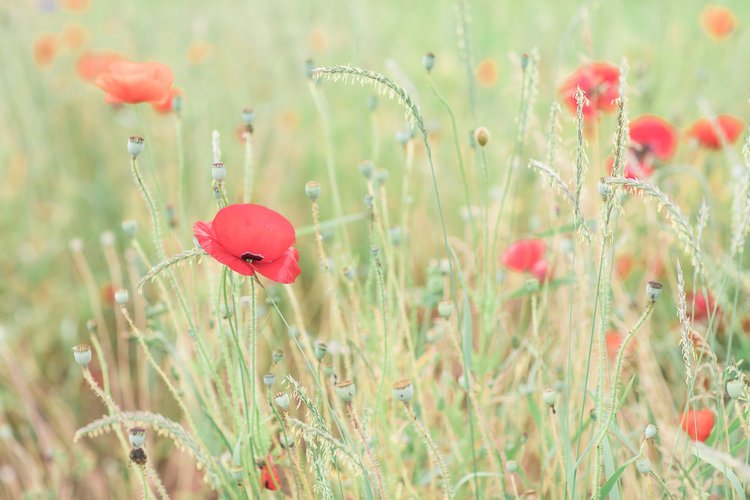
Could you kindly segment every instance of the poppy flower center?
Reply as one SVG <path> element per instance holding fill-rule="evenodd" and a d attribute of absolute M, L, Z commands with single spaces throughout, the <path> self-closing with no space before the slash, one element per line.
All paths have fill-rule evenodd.
<path fill-rule="evenodd" d="M 242 260 L 250 262 L 262 261 L 264 257 L 260 254 L 256 254 L 251 252 L 244 252 L 240 257 Z"/>

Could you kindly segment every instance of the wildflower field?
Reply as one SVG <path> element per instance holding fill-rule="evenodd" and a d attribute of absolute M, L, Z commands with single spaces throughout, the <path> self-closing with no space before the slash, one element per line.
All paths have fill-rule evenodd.
<path fill-rule="evenodd" d="M 750 345 L 750 273 L 744 258 L 750 222 L 749 4 L 736 0 L 712 4 L 697 0 L 512 2 L 473 0 L 393 2 L 199 1 L 10 0 L 0 3 L 0 229 L 0 499 L 309 499 L 744 499 L 750 492 L 750 403 L 747 380 Z"/>

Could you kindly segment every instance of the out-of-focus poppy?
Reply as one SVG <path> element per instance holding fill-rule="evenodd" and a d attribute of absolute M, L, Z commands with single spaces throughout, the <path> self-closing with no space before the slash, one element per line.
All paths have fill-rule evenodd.
<path fill-rule="evenodd" d="M 263 488 L 270 490 L 275 490 L 279 489 L 281 485 L 277 471 L 274 463 L 269 453 L 266 457 L 266 461 L 262 467 L 261 476 L 261 484 Z"/>
<path fill-rule="evenodd" d="M 138 63 L 122 60 L 110 62 L 107 71 L 97 76 L 94 83 L 105 91 L 105 101 L 109 103 L 125 102 L 129 103 L 152 102 L 163 102 L 168 96 L 174 76 L 169 67 L 162 63 Z"/>
<path fill-rule="evenodd" d="M 72 50 L 78 50 L 86 43 L 89 37 L 88 30 L 81 23 L 68 23 L 63 28 L 60 35 L 60 38 L 65 46 Z"/>
<path fill-rule="evenodd" d="M 713 38 L 717 40 L 722 40 L 729 36 L 736 28 L 738 23 L 734 14 L 730 9 L 721 6 L 709 5 L 702 12 L 700 18 L 701 24 L 704 30 Z"/>
<path fill-rule="evenodd" d="M 714 423 L 714 416 L 711 410 L 692 410 L 681 416 L 680 423 L 682 428 L 693 440 L 703 442 L 710 436 Z"/>
<path fill-rule="evenodd" d="M 41 68 L 45 68 L 51 65 L 57 53 L 59 46 L 57 34 L 47 33 L 38 36 L 33 43 L 33 58 L 36 65 Z"/>
<path fill-rule="evenodd" d="M 80 56 L 76 64 L 76 70 L 80 78 L 86 81 L 93 81 L 101 74 L 107 71 L 110 63 L 123 59 L 120 55 L 110 51 L 105 51 L 93 52 L 89 51 Z"/>
<path fill-rule="evenodd" d="M 550 280 L 553 274 L 548 262 L 544 257 L 546 249 L 546 245 L 541 239 L 528 239 L 515 242 L 502 254 L 501 260 L 504 265 L 511 270 L 518 272 L 529 272 L 541 283 L 547 280 Z"/>
<path fill-rule="evenodd" d="M 564 82 L 560 89 L 560 94 L 565 104 L 574 114 L 577 110 L 576 92 L 579 87 L 584 93 L 589 102 L 583 106 L 583 117 L 597 117 L 599 112 L 606 113 L 614 112 L 616 105 L 615 101 L 619 96 L 618 88 L 620 72 L 618 67 L 606 62 L 592 62 L 581 66 Z"/>
<path fill-rule="evenodd" d="M 252 204 L 234 204 L 221 209 L 210 223 L 200 221 L 195 223 L 193 227 L 194 233 L 201 247 L 218 261 L 238 273 L 250 276 L 257 272 L 274 281 L 281 283 L 292 283 L 301 272 L 298 263 L 298 251 L 292 247 L 295 241 L 295 231 L 291 223 L 278 213 L 263 206 Z"/>
<path fill-rule="evenodd" d="M 206 61 L 211 55 L 214 52 L 215 46 L 208 42 L 200 40 L 195 40 L 188 48 L 186 54 L 186 58 L 189 64 L 194 65 L 198 65 Z"/>
<path fill-rule="evenodd" d="M 629 128 L 631 143 L 637 155 L 643 156 L 651 154 L 658 159 L 664 161 L 672 157 L 675 151 L 677 143 L 677 132 L 671 124 L 665 120 L 657 116 L 651 115 L 643 115 L 631 121 Z"/>
<path fill-rule="evenodd" d="M 717 132 L 713 123 L 707 118 L 701 118 L 693 123 L 688 130 L 688 136 L 694 138 L 703 146 L 709 149 L 718 150 L 722 148 L 722 142 Z M 716 124 L 724 136 L 728 144 L 734 144 L 742 133 L 745 127 L 744 121 L 728 115 L 718 115 L 716 118 Z"/>
<path fill-rule="evenodd" d="M 83 13 L 87 11 L 90 7 L 90 0 L 62 0 L 61 3 L 62 8 L 71 12 L 78 13 Z"/>
<path fill-rule="evenodd" d="M 498 65 L 494 59 L 486 59 L 477 64 L 476 73 L 477 81 L 481 87 L 489 87 L 495 84 L 497 81 L 499 73 Z"/>

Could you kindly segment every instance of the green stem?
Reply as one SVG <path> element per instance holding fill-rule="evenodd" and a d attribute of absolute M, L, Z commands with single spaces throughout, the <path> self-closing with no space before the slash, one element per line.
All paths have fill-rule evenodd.
<path fill-rule="evenodd" d="M 252 131 L 248 130 L 245 145 L 244 168 L 244 182 L 245 180 L 243 203 L 249 203 L 251 199 L 252 187 L 252 182 L 253 178 L 252 173 L 252 145 L 253 135 Z"/>

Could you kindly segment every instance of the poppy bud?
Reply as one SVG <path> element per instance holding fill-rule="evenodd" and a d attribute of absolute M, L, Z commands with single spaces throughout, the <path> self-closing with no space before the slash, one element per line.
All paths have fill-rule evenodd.
<path fill-rule="evenodd" d="M 374 205 L 374 197 L 369 194 L 364 197 L 364 202 L 367 209 L 372 209 Z"/>
<path fill-rule="evenodd" d="M 374 177 L 376 182 L 380 184 L 381 184 L 385 183 L 388 178 L 388 171 L 384 168 L 379 168 L 374 171 Z"/>
<path fill-rule="evenodd" d="M 220 182 L 224 181 L 226 177 L 226 168 L 224 163 L 218 162 L 212 163 L 212 177 L 215 181 Z"/>
<path fill-rule="evenodd" d="M 351 380 L 345 380 L 335 384 L 335 390 L 340 399 L 344 402 L 347 403 L 351 402 L 355 394 L 356 390 L 355 383 Z"/>
<path fill-rule="evenodd" d="M 645 438 L 649 440 L 654 438 L 657 434 L 658 430 L 656 426 L 652 424 L 648 424 L 644 432 L 644 434 Z"/>
<path fill-rule="evenodd" d="M 557 392 L 553 389 L 548 389 L 543 392 L 542 396 L 543 402 L 549 406 L 549 407 L 554 408 L 555 403 L 557 398 Z"/>
<path fill-rule="evenodd" d="M 367 99 L 367 104 L 368 110 L 372 112 L 373 111 L 377 108 L 377 105 L 378 101 L 376 96 L 374 95 L 370 95 Z"/>
<path fill-rule="evenodd" d="M 253 127 L 255 113 L 253 109 L 251 108 L 246 108 L 244 109 L 243 109 L 241 114 L 243 120 L 248 127 Z"/>
<path fill-rule="evenodd" d="M 414 395 L 414 387 L 412 383 L 409 379 L 402 379 L 395 382 L 392 387 L 393 389 L 393 394 L 396 399 L 405 403 L 409 403 Z"/>
<path fill-rule="evenodd" d="M 643 458 L 636 461 L 636 466 L 639 472 L 645 475 L 649 474 L 651 467 L 650 462 L 647 458 Z"/>
<path fill-rule="evenodd" d="M 233 478 L 235 481 L 239 482 L 241 481 L 243 477 L 243 473 L 244 469 L 241 465 L 233 465 L 230 470 Z"/>
<path fill-rule="evenodd" d="M 729 396 L 733 399 L 737 399 L 741 396 L 742 392 L 742 382 L 739 380 L 731 380 L 726 385 L 726 389 Z"/>
<path fill-rule="evenodd" d="M 306 76 L 311 79 L 313 78 L 313 71 L 315 67 L 313 60 L 309 58 L 305 60 L 303 67 L 303 71 L 305 75 Z"/>
<path fill-rule="evenodd" d="M 438 305 L 438 312 L 442 318 L 447 319 L 451 316 L 454 310 L 453 302 L 448 301 L 441 301 Z"/>
<path fill-rule="evenodd" d="M 317 360 L 320 361 L 326 355 L 327 351 L 327 345 L 323 342 L 317 342 L 314 347 L 314 354 Z"/>
<path fill-rule="evenodd" d="M 178 114 L 182 111 L 184 103 L 184 98 L 182 95 L 176 94 L 172 99 L 172 108 L 174 112 Z"/>
<path fill-rule="evenodd" d="M 140 448 L 144 444 L 145 440 L 145 429 L 142 427 L 133 427 L 128 430 L 128 435 L 130 443 L 133 448 Z"/>
<path fill-rule="evenodd" d="M 92 358 L 92 352 L 90 346 L 87 344 L 81 344 L 72 348 L 74 355 L 75 360 L 81 367 L 85 367 L 91 362 Z"/>
<path fill-rule="evenodd" d="M 599 179 L 598 186 L 597 185 L 598 191 L 602 199 L 604 200 L 608 199 L 611 195 L 612 194 L 612 190 L 610 186 L 604 182 L 603 183 L 603 179 Z"/>
<path fill-rule="evenodd" d="M 126 235 L 132 239 L 134 239 L 137 233 L 138 226 L 137 221 L 133 219 L 129 219 L 122 222 L 122 228 Z"/>
<path fill-rule="evenodd" d="M 646 290 L 647 296 L 649 300 L 653 302 L 657 300 L 657 299 L 661 294 L 663 286 L 661 282 L 655 281 L 650 281 L 647 283 Z"/>
<path fill-rule="evenodd" d="M 379 247 L 375 246 L 371 246 L 370 249 L 370 253 L 373 258 L 377 258 L 379 255 Z"/>
<path fill-rule="evenodd" d="M 284 392 L 278 392 L 274 397 L 274 401 L 277 406 L 283 410 L 287 410 L 289 406 L 290 402 L 290 398 L 288 394 Z"/>
<path fill-rule="evenodd" d="M 355 272 L 353 267 L 351 266 L 346 266 L 342 271 L 342 272 L 346 278 L 350 281 L 352 281 L 355 277 Z"/>
<path fill-rule="evenodd" d="M 530 59 L 529 55 L 524 53 L 520 57 L 520 64 L 522 69 L 525 70 L 528 65 Z"/>
<path fill-rule="evenodd" d="M 398 143 L 403 146 L 405 146 L 411 138 L 411 135 L 409 131 L 403 130 L 398 130 L 395 134 L 395 138 Z"/>
<path fill-rule="evenodd" d="M 93 335 L 97 333 L 98 329 L 96 323 L 93 319 L 89 319 L 88 321 L 87 319 L 86 327 L 88 332 Z"/>
<path fill-rule="evenodd" d="M 429 73 L 434 66 L 435 62 L 435 56 L 433 53 L 429 52 L 425 54 L 424 55 L 422 61 L 424 67 Z"/>
<path fill-rule="evenodd" d="M 147 464 L 147 457 L 144 450 L 141 447 L 132 449 L 129 455 L 130 460 L 134 463 L 141 466 Z"/>
<path fill-rule="evenodd" d="M 115 292 L 115 299 L 116 303 L 120 305 L 124 305 L 128 302 L 129 298 L 129 293 L 128 291 L 124 289 L 120 289 Z"/>
<path fill-rule="evenodd" d="M 319 198 L 321 191 L 320 183 L 316 181 L 311 181 L 306 183 L 305 188 L 305 192 L 309 199 L 314 202 Z"/>
<path fill-rule="evenodd" d="M 517 462 L 513 460 L 509 460 L 507 463 L 507 468 L 508 472 L 513 473 L 517 471 L 518 467 Z"/>
<path fill-rule="evenodd" d="M 282 350 L 281 349 L 277 349 L 272 352 L 272 357 L 273 363 L 277 363 L 282 359 L 284 354 Z"/>
<path fill-rule="evenodd" d="M 275 383 L 276 377 L 274 373 L 268 372 L 270 373 L 266 373 L 263 377 L 263 383 L 268 387 L 270 387 Z"/>
<path fill-rule="evenodd" d="M 490 134 L 487 128 L 482 126 L 476 129 L 474 133 L 474 137 L 477 144 L 481 146 L 485 146 L 488 142 L 490 138 Z"/>
<path fill-rule="evenodd" d="M 323 364 L 323 373 L 327 376 L 329 377 L 333 375 L 334 371 L 334 367 L 332 363 L 328 362 Z"/>
<path fill-rule="evenodd" d="M 359 163 L 358 167 L 359 171 L 365 178 L 370 179 L 372 175 L 374 168 L 374 163 L 370 160 L 366 160 Z"/>
<path fill-rule="evenodd" d="M 168 223 L 171 228 L 176 228 L 176 213 L 175 209 L 173 205 L 166 205 L 165 208 L 165 215 Z"/>
<path fill-rule="evenodd" d="M 129 137 L 127 148 L 130 155 L 135 158 L 141 153 L 142 153 L 145 147 L 144 139 L 142 137 L 134 136 Z"/>
<path fill-rule="evenodd" d="M 291 449 L 294 445 L 294 441 L 293 436 L 285 434 L 282 432 L 279 436 L 279 441 L 282 448 L 287 449 Z"/>

